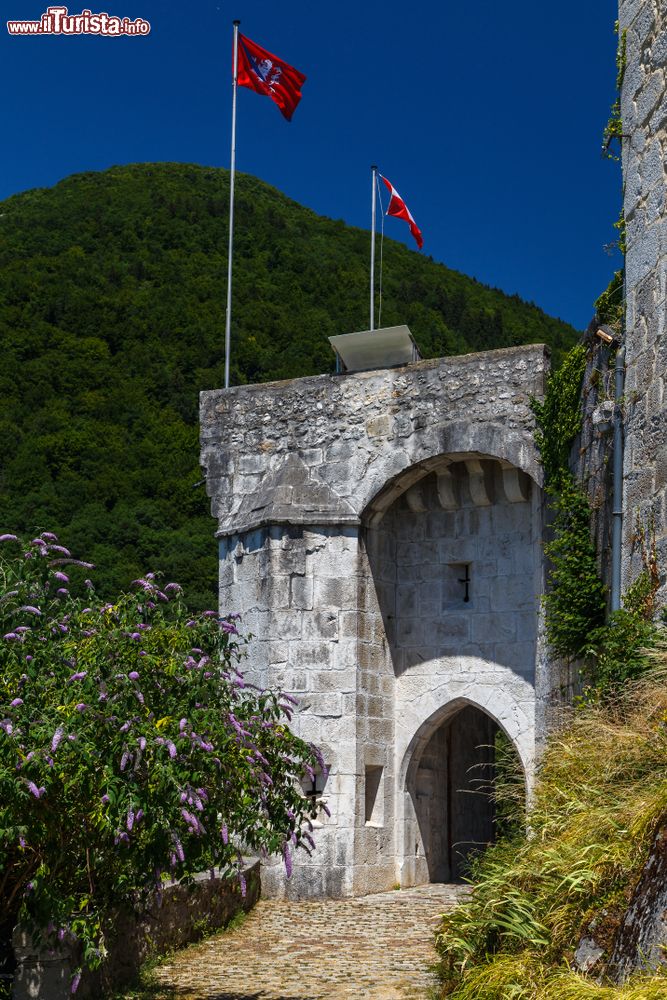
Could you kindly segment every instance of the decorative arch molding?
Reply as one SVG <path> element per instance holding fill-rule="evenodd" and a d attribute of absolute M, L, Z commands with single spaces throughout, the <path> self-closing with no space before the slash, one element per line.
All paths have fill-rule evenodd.
<path fill-rule="evenodd" d="M 528 778 L 527 763 L 521 754 L 520 739 L 512 735 L 506 724 L 486 707 L 473 699 L 468 697 L 455 697 L 435 711 L 425 720 L 414 735 L 404 753 L 398 775 L 399 787 L 405 789 L 411 771 L 417 767 L 422 753 L 432 737 L 439 728 L 457 715 L 459 711 L 466 707 L 472 707 L 488 716 L 506 735 L 514 747 L 518 755 L 526 783 Z"/>
<path fill-rule="evenodd" d="M 480 459 L 496 460 L 509 473 L 519 470 L 527 476 L 538 486 L 542 486 L 543 474 L 532 435 L 494 422 L 475 423 L 461 420 L 415 431 L 403 447 L 396 448 L 396 441 L 388 441 L 385 448 L 370 462 L 366 476 L 359 482 L 359 492 L 354 505 L 360 513 L 362 523 L 372 523 L 375 515 L 383 513 L 396 499 L 430 473 L 444 474 L 443 481 L 438 484 L 442 505 L 447 507 L 448 487 L 445 471 L 452 462 L 468 461 L 471 471 Z M 518 500 L 516 484 L 512 485 L 508 474 L 506 493 Z"/>
<path fill-rule="evenodd" d="M 401 710 L 396 733 L 397 789 L 401 792 L 405 790 L 409 769 L 438 728 L 457 714 L 462 707 L 471 706 L 485 713 L 505 732 L 518 754 L 526 779 L 528 795 L 532 791 L 534 768 L 534 695 L 529 684 L 520 682 L 509 669 L 498 664 L 463 657 L 458 665 L 463 674 L 469 671 L 474 675 L 484 672 L 475 685 L 464 694 L 452 690 L 452 681 L 447 677 L 421 678 L 419 694 L 399 683 L 397 705 Z"/>
<path fill-rule="evenodd" d="M 396 762 L 396 874 L 402 886 L 408 886 L 460 877 L 454 855 L 462 850 L 455 845 L 480 841 L 477 836 L 457 836 L 457 830 L 451 831 L 448 816 L 458 815 L 458 831 L 479 829 L 479 806 L 470 812 L 453 814 L 449 811 L 451 789 L 445 792 L 445 816 L 438 817 L 438 803 L 431 798 L 441 779 L 443 789 L 449 787 L 450 752 L 455 745 L 446 738 L 442 749 L 448 756 L 439 758 L 445 766 L 438 777 L 437 750 L 432 741 L 437 740 L 439 731 L 449 725 L 455 727 L 458 714 L 472 709 L 489 720 L 508 736 L 521 764 L 527 801 L 531 801 L 534 737 L 530 709 L 526 712 L 515 696 L 503 694 L 502 687 L 504 670 L 499 668 L 495 685 L 481 684 L 475 692 L 454 694 L 446 682 L 431 688 L 412 702 L 404 720 L 402 737 L 397 725 Z M 424 814 L 423 781 L 428 778 L 428 799 L 433 803 Z M 463 759 L 471 752 L 464 735 Z M 492 820 L 486 812 L 485 823 L 488 837 Z M 470 720 L 466 720 L 463 732 L 467 737 Z M 425 756 L 427 760 L 425 772 L 421 766 Z M 428 813 L 435 807 L 435 817 Z M 481 745 L 486 746 L 486 737 Z"/>

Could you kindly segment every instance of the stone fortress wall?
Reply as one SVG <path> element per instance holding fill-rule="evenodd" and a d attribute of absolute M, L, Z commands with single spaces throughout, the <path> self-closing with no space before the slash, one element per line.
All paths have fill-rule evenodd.
<path fill-rule="evenodd" d="M 633 540 L 637 514 L 644 527 L 655 521 L 658 560 L 663 572 L 667 564 L 667 338 L 665 330 L 667 311 L 667 210 L 665 201 L 667 149 L 667 0 L 619 0 L 619 29 L 626 32 L 626 68 L 621 92 L 624 206 L 627 229 L 626 279 L 626 354 L 625 419 L 623 590 L 628 586 L 641 570 L 641 555 Z M 664 582 L 661 592 L 663 605 L 667 599 Z"/>
<path fill-rule="evenodd" d="M 529 397 L 542 395 L 547 364 L 543 347 L 534 346 L 417 363 L 400 368 L 206 392 L 201 397 L 202 459 L 220 538 L 220 605 L 223 612 L 243 611 L 245 628 L 254 633 L 247 666 L 258 684 L 278 686 L 300 698 L 297 731 L 322 746 L 331 771 L 308 790 L 332 812 L 318 811 L 318 850 L 312 859 L 300 859 L 290 883 L 270 866 L 264 877 L 265 892 L 301 896 L 342 896 L 457 876 L 469 845 L 490 839 L 490 814 L 459 791 L 472 773 L 487 767 L 499 728 L 512 740 L 530 785 L 536 747 L 543 737 L 560 670 L 545 657 L 539 601 L 543 588 L 544 509 Z M 667 155 L 667 0 L 620 0 L 620 27 L 627 35 L 627 65 L 622 87 L 624 206 L 627 229 L 623 590 L 643 568 L 634 537 L 637 523 L 654 526 L 660 571 L 667 565 L 667 410 L 665 401 L 667 281 L 666 159 Z"/>
<path fill-rule="evenodd" d="M 472 767 L 485 768 L 484 750 L 500 726 L 511 739 L 530 782 L 537 737 L 542 733 L 550 686 L 540 638 L 543 512 L 540 465 L 534 444 L 530 395 L 542 396 L 548 360 L 541 345 L 410 364 L 406 367 L 204 392 L 201 398 L 202 463 L 220 530 L 220 610 L 243 612 L 243 627 L 255 635 L 249 647 L 248 671 L 257 684 L 278 686 L 300 699 L 296 730 L 322 747 L 331 773 L 311 790 L 332 812 L 318 811 L 317 850 L 311 859 L 299 856 L 294 878 L 286 884 L 279 869 L 265 868 L 264 891 L 305 896 L 343 896 L 457 876 L 469 846 L 490 839 L 487 799 L 458 793 Z"/>

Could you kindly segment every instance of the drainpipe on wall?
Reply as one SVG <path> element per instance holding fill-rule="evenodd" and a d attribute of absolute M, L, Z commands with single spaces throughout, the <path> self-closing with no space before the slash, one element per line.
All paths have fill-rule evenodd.
<path fill-rule="evenodd" d="M 613 494 L 611 568 L 611 612 L 618 611 L 621 606 L 621 573 L 623 510 L 623 416 L 622 399 L 624 391 L 625 359 L 625 348 L 620 346 L 616 354 L 615 369 L 615 400 L 613 454 Z"/>

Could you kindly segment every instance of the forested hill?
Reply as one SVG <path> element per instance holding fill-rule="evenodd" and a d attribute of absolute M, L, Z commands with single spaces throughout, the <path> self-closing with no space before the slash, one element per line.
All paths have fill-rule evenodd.
<path fill-rule="evenodd" d="M 183 583 L 196 606 L 215 602 L 216 555 L 212 521 L 198 466 L 198 391 L 223 386 L 228 177 L 225 170 L 178 164 L 140 164 L 72 176 L 52 188 L 29 191 L 0 203 L 0 382 L 0 530 L 52 529 L 78 553 L 97 562 L 97 589 L 107 597 L 152 567 Z M 232 382 L 255 382 L 331 371 L 333 362 L 327 336 L 367 328 L 369 233 L 316 215 L 255 178 L 238 176 Z M 574 329 L 517 298 L 489 288 L 389 240 L 385 240 L 382 325 L 408 323 L 425 357 L 532 342 L 547 342 L 558 353 L 576 341 Z"/>

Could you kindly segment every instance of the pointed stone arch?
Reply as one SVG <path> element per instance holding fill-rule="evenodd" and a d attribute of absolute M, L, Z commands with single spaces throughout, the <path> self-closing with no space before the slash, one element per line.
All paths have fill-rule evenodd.
<path fill-rule="evenodd" d="M 530 398 L 541 398 L 549 359 L 543 345 L 533 345 L 404 366 L 205 392 L 201 397 L 202 462 L 220 539 L 220 609 L 243 612 L 243 628 L 253 634 L 245 667 L 251 682 L 278 688 L 300 699 L 294 722 L 302 738 L 337 748 L 327 791 L 331 816 L 321 816 L 315 855 L 296 859 L 294 879 L 270 891 L 305 897 L 357 895 L 392 887 L 406 860 L 405 781 L 396 778 L 413 736 L 442 707 L 463 698 L 499 721 L 517 746 L 527 772 L 550 690 L 540 633 L 538 596 L 543 587 L 541 483 Z M 470 576 L 469 600 L 460 592 Z"/>
<path fill-rule="evenodd" d="M 360 485 L 355 507 L 359 510 L 362 523 L 372 523 L 375 515 L 382 512 L 400 496 L 432 473 L 447 475 L 448 467 L 457 462 L 469 462 L 469 476 L 474 477 L 474 463 L 483 460 L 496 462 L 504 470 L 505 492 L 509 499 L 516 495 L 517 482 L 526 476 L 538 486 L 542 485 L 543 477 L 542 470 L 532 436 L 521 430 L 492 422 L 480 424 L 463 420 L 454 420 L 438 425 L 426 427 L 412 435 L 408 447 L 387 449 L 370 464 L 367 475 Z M 443 507 L 446 503 L 446 481 L 443 485 Z"/>
<path fill-rule="evenodd" d="M 496 736 L 502 731 L 514 750 L 526 793 L 533 761 L 522 758 L 522 735 L 514 725 L 514 736 L 488 708 L 467 697 L 456 697 L 437 708 L 417 729 L 405 750 L 397 775 L 398 831 L 397 843 L 401 884 L 407 886 L 429 881 L 438 882 L 460 881 L 465 874 L 471 858 L 495 839 L 495 811 L 492 793 L 495 776 Z"/>

